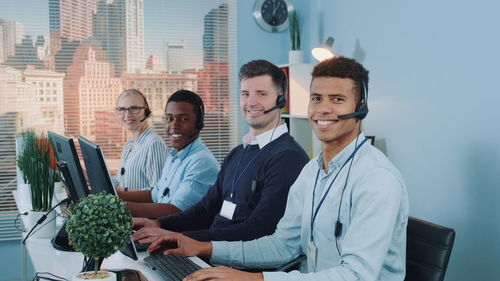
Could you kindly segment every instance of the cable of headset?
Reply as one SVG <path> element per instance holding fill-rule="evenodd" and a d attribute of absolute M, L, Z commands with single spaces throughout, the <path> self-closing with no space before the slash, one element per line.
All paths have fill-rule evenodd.
<path fill-rule="evenodd" d="M 36 272 L 34 277 L 33 277 L 32 281 L 44 280 L 55 281 L 69 281 L 69 280 L 63 277 L 53 274 L 49 272 Z M 43 274 L 44 275 L 49 275 L 49 277 L 44 276 L 40 276 Z"/>
<path fill-rule="evenodd" d="M 26 240 L 32 235 L 35 228 L 46 220 L 48 214 L 52 212 L 55 208 L 64 203 L 69 202 L 70 202 L 71 198 L 67 198 L 59 202 L 43 215 L 30 230 L 24 239 L 23 238 L 22 244 L 25 244 Z M 55 217 L 51 220 L 51 221 L 55 219 Z"/>
<path fill-rule="evenodd" d="M 344 185 L 341 192 L 339 205 L 337 217 L 337 220 L 335 224 L 334 234 L 335 238 L 336 247 L 340 257 L 341 253 L 338 242 L 338 238 L 342 232 L 343 223 L 340 220 L 340 213 L 343 199 L 343 195 L 346 188 L 351 168 L 353 163 L 354 157 L 355 156 L 353 156 L 350 161 L 350 162 Z M 355 147 L 357 147 L 359 137 L 359 133 L 356 138 Z"/>

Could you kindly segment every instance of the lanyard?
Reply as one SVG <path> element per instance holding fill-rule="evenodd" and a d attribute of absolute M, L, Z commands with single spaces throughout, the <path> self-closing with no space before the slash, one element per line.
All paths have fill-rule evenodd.
<path fill-rule="evenodd" d="M 186 155 L 182 158 L 180 162 L 175 169 L 168 184 L 164 190 L 162 194 L 162 198 L 169 194 L 170 190 L 170 186 L 176 174 L 184 159 L 186 159 L 189 155 L 194 144 L 194 141 L 189 144 L 189 148 L 186 153 Z"/>
<path fill-rule="evenodd" d="M 336 175 L 321 199 L 315 211 L 314 210 L 314 204 L 315 190 L 317 185 L 317 181 L 319 177 L 320 172 L 320 168 L 318 168 L 318 172 L 317 173 L 313 190 L 312 204 L 311 213 L 311 221 L 310 225 L 311 229 L 311 239 L 314 243 L 313 229 L 313 225 L 316 217 L 320 208 L 321 207 L 333 184 L 343 168 L 354 156 L 358 150 L 367 140 L 367 138 L 365 138 L 355 149 L 341 167 Z"/>
<path fill-rule="evenodd" d="M 237 173 L 241 163 L 241 161 L 245 153 L 248 146 L 244 148 L 244 150 L 238 162 L 233 179 L 233 184 L 232 184 L 230 200 L 232 200 L 233 195 L 236 189 L 236 186 L 240 179 L 243 174 L 246 170 L 259 155 L 268 147 L 269 147 L 269 144 L 268 144 L 257 153 L 247 164 L 238 177 L 236 177 Z"/>

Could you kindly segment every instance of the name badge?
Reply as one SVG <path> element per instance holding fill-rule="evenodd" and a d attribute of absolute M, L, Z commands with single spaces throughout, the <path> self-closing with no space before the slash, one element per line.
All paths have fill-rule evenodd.
<path fill-rule="evenodd" d="M 232 220 L 236 206 L 234 203 L 226 200 L 224 200 L 221 210 L 220 215 L 230 220 Z"/>

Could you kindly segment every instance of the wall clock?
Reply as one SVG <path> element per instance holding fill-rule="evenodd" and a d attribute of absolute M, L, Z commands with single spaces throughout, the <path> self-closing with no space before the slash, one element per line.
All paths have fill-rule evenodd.
<path fill-rule="evenodd" d="M 288 18 L 288 13 L 294 10 L 293 3 L 289 0 L 256 0 L 254 5 L 253 14 L 255 20 L 258 25 L 264 30 L 268 32 L 280 32 L 284 30 L 288 27 L 289 23 Z"/>

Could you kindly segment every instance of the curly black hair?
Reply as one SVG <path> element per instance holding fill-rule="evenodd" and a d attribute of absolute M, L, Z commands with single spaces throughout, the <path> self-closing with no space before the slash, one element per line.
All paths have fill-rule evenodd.
<path fill-rule="evenodd" d="M 363 88 L 363 83 L 366 90 L 368 89 L 368 82 L 369 80 L 368 75 L 369 71 L 365 69 L 363 65 L 352 59 L 340 56 L 337 56 L 332 58 L 322 61 L 315 66 L 312 73 L 312 78 L 321 77 L 329 77 L 348 78 L 352 79 L 355 83 L 355 94 L 358 101 L 359 102 L 362 96 L 361 92 Z"/>

